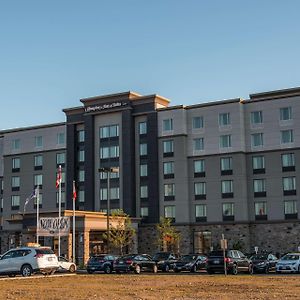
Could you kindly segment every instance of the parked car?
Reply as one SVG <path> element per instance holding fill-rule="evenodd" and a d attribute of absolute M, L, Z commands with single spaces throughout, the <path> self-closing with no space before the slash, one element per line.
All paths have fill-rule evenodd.
<path fill-rule="evenodd" d="M 183 271 L 196 272 L 196 271 L 201 269 L 205 269 L 207 257 L 203 255 L 195 254 L 189 254 L 181 257 L 178 261 L 174 263 L 174 271 L 177 272 Z"/>
<path fill-rule="evenodd" d="M 145 254 L 132 254 L 130 255 L 126 255 L 118 259 L 117 260 L 114 265 L 115 271 L 118 273 L 124 272 L 127 273 L 132 271 L 138 274 L 142 271 L 147 271 L 155 273 L 157 273 L 158 268 L 156 263 L 149 255 Z"/>
<path fill-rule="evenodd" d="M 61 256 L 59 256 L 58 259 L 59 267 L 58 271 L 70 271 L 68 272 L 72 273 L 76 272 L 77 268 L 76 264 L 67 260 L 67 259 Z"/>
<path fill-rule="evenodd" d="M 212 274 L 218 272 L 224 273 L 224 261 L 226 262 L 226 266 L 227 272 L 231 273 L 235 275 L 239 272 L 247 272 L 251 274 L 253 273 L 253 266 L 251 260 L 246 257 L 243 253 L 237 250 L 225 250 L 225 260 L 224 258 L 222 249 L 218 251 L 213 251 L 208 255 L 206 269 L 209 274 Z"/>
<path fill-rule="evenodd" d="M 175 255 L 173 253 L 169 252 L 158 252 L 153 256 L 153 260 L 157 263 L 158 270 L 165 271 L 163 272 L 168 272 L 172 269 L 173 269 L 174 264 L 177 260 Z"/>
<path fill-rule="evenodd" d="M 278 262 L 278 258 L 275 255 L 271 254 L 256 254 L 252 256 L 251 256 L 250 260 L 252 261 L 253 267 L 253 272 L 256 273 L 268 273 L 271 271 L 275 271 L 277 262 Z"/>
<path fill-rule="evenodd" d="M 43 274 L 53 274 L 59 267 L 58 261 L 57 257 L 51 249 L 47 247 L 21 247 L 19 248 L 12 249 L 3 254 L 0 260 L 0 274 L 4 275 L 8 275 L 12 277 L 20 273 L 23 277 L 30 276 L 34 273 L 39 272 Z"/>
<path fill-rule="evenodd" d="M 102 271 L 107 274 L 111 274 L 114 269 L 114 263 L 118 257 L 114 255 L 110 254 L 104 254 L 102 255 L 96 255 L 89 258 L 86 268 L 88 273 L 91 274 L 97 271 Z"/>
<path fill-rule="evenodd" d="M 276 272 L 278 273 L 287 272 L 295 272 L 293 273 L 299 272 L 300 274 L 300 253 L 289 253 L 285 255 L 277 262 L 276 268 Z"/>

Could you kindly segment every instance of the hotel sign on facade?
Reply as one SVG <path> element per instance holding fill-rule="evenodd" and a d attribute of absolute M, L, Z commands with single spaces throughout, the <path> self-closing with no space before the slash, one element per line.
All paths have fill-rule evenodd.
<path fill-rule="evenodd" d="M 88 113 L 97 112 L 109 109 L 118 108 L 129 105 L 128 104 L 128 102 L 120 101 L 122 102 L 115 102 L 107 104 L 99 105 L 89 106 L 85 107 L 85 112 Z"/>

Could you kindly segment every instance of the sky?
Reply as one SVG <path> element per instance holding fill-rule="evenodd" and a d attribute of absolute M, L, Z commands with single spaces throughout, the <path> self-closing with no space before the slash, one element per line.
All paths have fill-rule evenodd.
<path fill-rule="evenodd" d="M 0 0 L 0 130 L 66 121 L 62 109 L 81 105 L 80 99 L 92 96 L 131 91 L 143 94 L 158 94 L 171 100 L 171 105 L 183 104 L 188 105 L 199 103 L 240 97 L 247 99 L 249 94 L 300 86 L 300 1 L 295 0 L 123 0 L 43 0 Z"/>

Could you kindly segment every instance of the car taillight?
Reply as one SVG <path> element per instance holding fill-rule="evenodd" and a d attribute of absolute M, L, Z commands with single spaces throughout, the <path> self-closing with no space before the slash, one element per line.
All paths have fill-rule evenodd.
<path fill-rule="evenodd" d="M 232 261 L 232 259 L 227 257 L 223 260 L 227 263 L 233 262 Z"/>
<path fill-rule="evenodd" d="M 126 264 L 132 264 L 133 261 L 131 260 L 126 260 Z"/>
<path fill-rule="evenodd" d="M 37 253 L 34 257 L 38 258 L 42 258 L 44 255 L 40 253 Z"/>

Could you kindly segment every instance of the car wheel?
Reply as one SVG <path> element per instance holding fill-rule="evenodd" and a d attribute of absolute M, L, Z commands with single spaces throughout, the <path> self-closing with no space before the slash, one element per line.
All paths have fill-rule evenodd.
<path fill-rule="evenodd" d="M 270 270 L 269 271 L 269 267 L 268 264 L 265 268 L 265 274 L 268 274 Z"/>
<path fill-rule="evenodd" d="M 175 268 L 174 271 L 175 273 L 179 273 L 181 271 L 179 269 Z"/>
<path fill-rule="evenodd" d="M 75 265 L 72 264 L 69 269 L 70 274 L 71 273 L 73 273 L 77 270 L 76 269 Z"/>
<path fill-rule="evenodd" d="M 170 270 L 170 269 L 169 265 L 166 265 L 164 269 L 165 272 L 169 272 Z"/>
<path fill-rule="evenodd" d="M 153 268 L 153 273 L 157 273 L 158 269 L 157 265 L 154 265 Z"/>
<path fill-rule="evenodd" d="M 140 274 L 141 270 L 141 267 L 138 265 L 136 265 L 134 270 L 135 274 Z"/>
<path fill-rule="evenodd" d="M 105 274 L 110 274 L 112 271 L 111 266 L 107 265 L 106 265 L 104 269 Z"/>
<path fill-rule="evenodd" d="M 32 275 L 32 267 L 29 265 L 24 265 L 23 267 L 22 265 L 21 271 L 21 275 L 24 277 L 28 277 Z"/>
<path fill-rule="evenodd" d="M 197 266 L 195 265 L 191 268 L 191 272 L 196 273 L 197 269 Z"/>
<path fill-rule="evenodd" d="M 232 269 L 232 273 L 233 275 L 237 275 L 238 273 L 238 269 L 237 265 L 233 265 Z"/>
<path fill-rule="evenodd" d="M 248 268 L 249 273 L 250 275 L 254 274 L 254 269 L 252 264 L 250 264 Z"/>

